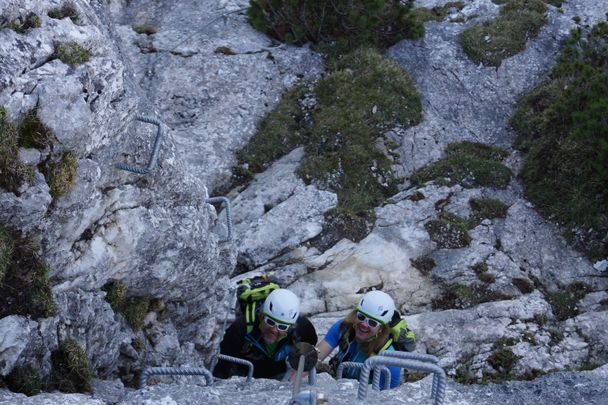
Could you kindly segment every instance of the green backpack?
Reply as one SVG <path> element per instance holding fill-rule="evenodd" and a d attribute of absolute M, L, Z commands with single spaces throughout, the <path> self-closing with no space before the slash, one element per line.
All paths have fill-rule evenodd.
<path fill-rule="evenodd" d="M 280 286 L 270 274 L 264 274 L 251 278 L 247 278 L 237 282 L 237 297 L 241 312 L 244 316 L 247 328 L 247 334 L 253 330 L 256 320 L 257 314 L 264 301 L 272 291 L 280 288 Z"/>

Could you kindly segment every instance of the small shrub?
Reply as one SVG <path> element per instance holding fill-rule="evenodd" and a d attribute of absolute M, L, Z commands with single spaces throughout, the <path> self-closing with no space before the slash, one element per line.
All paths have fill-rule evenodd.
<path fill-rule="evenodd" d="M 583 283 L 576 282 L 569 285 L 563 290 L 551 292 L 546 294 L 547 301 L 552 307 L 554 315 L 558 321 L 563 321 L 578 315 L 578 310 L 577 303 L 590 291 L 590 287 Z"/>
<path fill-rule="evenodd" d="M 61 42 L 56 42 L 54 45 L 54 50 L 53 57 L 60 60 L 65 63 L 73 67 L 82 64 L 86 62 L 90 59 L 91 55 L 90 51 L 78 44 L 74 42 L 63 43 Z"/>
<path fill-rule="evenodd" d="M 50 189 L 50 193 L 53 198 L 57 198 L 68 193 L 75 184 L 78 165 L 78 161 L 75 155 L 70 151 L 64 153 L 60 159 L 61 160 L 48 162 L 42 169 Z"/>
<path fill-rule="evenodd" d="M 423 28 L 411 11 L 413 1 L 402 2 L 397 0 L 382 1 L 346 0 L 338 0 L 329 2 L 321 0 L 251 0 L 247 13 L 250 24 L 256 29 L 280 41 L 294 44 L 338 42 L 342 48 L 351 50 L 363 44 L 387 47 L 405 38 L 416 38 L 422 36 Z"/>
<path fill-rule="evenodd" d="M 429 275 L 430 273 L 436 265 L 435 261 L 432 257 L 428 256 L 421 256 L 414 259 L 410 259 L 411 265 L 415 268 L 419 270 L 423 275 Z"/>
<path fill-rule="evenodd" d="M 466 54 L 476 63 L 481 63 L 486 66 L 492 66 L 499 67 L 504 59 L 516 54 L 525 48 L 526 41 L 537 36 L 541 28 L 547 21 L 545 14 L 547 8 L 541 0 L 510 0 L 501 9 L 499 17 L 468 29 L 461 33 L 459 39 L 461 45 Z"/>
<path fill-rule="evenodd" d="M 9 28 L 20 34 L 24 33 L 28 30 L 33 28 L 37 28 L 41 27 L 41 19 L 37 14 L 33 13 L 28 13 L 25 18 L 21 18 L 17 20 L 13 21 L 9 24 Z"/>
<path fill-rule="evenodd" d="M 7 377 L 6 380 L 9 389 L 14 392 L 22 393 L 28 396 L 38 395 L 43 390 L 43 379 L 39 369 L 30 366 L 26 366 L 24 367 L 15 367 Z"/>
<path fill-rule="evenodd" d="M 88 361 L 86 353 L 75 340 L 66 340 L 60 344 L 59 348 L 51 354 L 52 370 L 50 379 L 51 385 L 62 392 L 71 393 L 76 393 L 91 392 L 92 388 L 91 384 L 92 374 Z"/>
<path fill-rule="evenodd" d="M 18 158 L 19 144 L 19 137 L 18 132 L 14 125 L 7 119 L 5 109 L 0 105 L 0 188 L 16 193 L 23 182 L 31 182 L 33 178 L 33 169 L 22 163 Z"/>
<path fill-rule="evenodd" d="M 486 262 L 478 262 L 472 267 L 479 280 L 485 283 L 489 284 L 495 282 L 496 278 L 495 276 L 488 272 L 488 267 Z"/>
<path fill-rule="evenodd" d="M 497 161 L 506 151 L 484 145 L 467 142 L 463 142 L 449 145 L 445 152 L 447 156 L 429 165 L 414 171 L 411 176 L 412 185 L 419 186 L 429 181 L 448 179 L 447 184 L 451 186 L 455 184 L 460 184 L 464 187 L 488 187 L 505 188 L 511 180 L 511 170 Z"/>
<path fill-rule="evenodd" d="M 157 33 L 158 29 L 154 26 L 150 24 L 136 24 L 132 26 L 133 31 L 134 31 L 139 34 L 152 35 Z"/>
<path fill-rule="evenodd" d="M 70 18 L 73 22 L 77 22 L 79 20 L 80 16 L 77 9 L 75 5 L 71 3 L 66 3 L 61 6 L 62 7 L 50 9 L 47 14 L 49 18 L 57 19 Z"/>
<path fill-rule="evenodd" d="M 509 349 L 503 347 L 492 352 L 492 353 L 487 360 L 490 365 L 496 370 L 505 374 L 509 373 L 520 358 L 520 357 L 516 355 Z"/>

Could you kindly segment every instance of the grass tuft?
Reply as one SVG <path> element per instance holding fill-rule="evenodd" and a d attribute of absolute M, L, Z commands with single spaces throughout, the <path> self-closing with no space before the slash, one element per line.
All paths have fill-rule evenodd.
<path fill-rule="evenodd" d="M 125 319 L 128 325 L 135 331 L 141 330 L 144 324 L 145 317 L 150 310 L 151 300 L 150 296 L 136 297 L 127 297 L 128 288 L 124 283 L 117 281 L 112 281 L 103 286 L 102 290 L 106 292 L 106 300 L 115 312 L 121 314 Z"/>
<path fill-rule="evenodd" d="M 158 29 L 154 26 L 150 24 L 135 24 L 131 27 L 136 33 L 141 34 L 152 35 L 157 33 Z"/>
<path fill-rule="evenodd" d="M 15 126 L 7 119 L 5 109 L 0 105 L 0 188 L 16 193 L 21 185 L 25 182 L 30 183 L 33 179 L 33 169 L 21 162 L 18 157 L 19 145 L 19 135 Z"/>
<path fill-rule="evenodd" d="M 62 154 L 61 158 L 57 161 L 50 161 L 43 165 L 42 170 L 50 189 L 50 193 L 53 198 L 57 198 L 66 194 L 72 189 L 75 183 L 78 165 L 78 161 L 73 152 L 67 151 Z"/>
<path fill-rule="evenodd" d="M 50 377 L 51 385 L 62 392 L 71 393 L 77 393 L 92 392 L 91 382 L 92 378 L 92 372 L 89 365 L 86 353 L 75 340 L 66 340 L 60 344 L 59 348 L 51 354 L 51 360 L 53 369 Z"/>
<path fill-rule="evenodd" d="M 47 14 L 50 18 L 57 19 L 70 18 L 75 24 L 80 18 L 80 16 L 77 9 L 75 5 L 71 3 L 66 3 L 59 7 L 50 9 Z"/>
<path fill-rule="evenodd" d="M 36 109 L 28 111 L 18 127 L 19 146 L 25 148 L 30 148 L 43 149 L 53 144 L 54 140 L 54 136 L 50 129 L 38 118 Z"/>
<path fill-rule="evenodd" d="M 53 57 L 60 60 L 65 63 L 73 67 L 87 62 L 90 59 L 91 55 L 90 51 L 78 44 L 74 42 L 69 42 L 65 43 L 59 42 L 54 43 L 54 50 Z"/>
<path fill-rule="evenodd" d="M 38 395 L 42 391 L 44 383 L 40 370 L 31 366 L 26 366 L 24 367 L 15 367 L 7 377 L 6 379 L 8 387 L 11 391 L 24 394 L 28 396 Z"/>

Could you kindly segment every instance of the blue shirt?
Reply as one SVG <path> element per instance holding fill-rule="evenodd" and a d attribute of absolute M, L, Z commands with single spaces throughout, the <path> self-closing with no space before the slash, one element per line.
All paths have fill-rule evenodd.
<path fill-rule="evenodd" d="M 359 345 L 354 338 L 349 344 L 348 349 L 344 353 L 341 349 L 337 356 L 340 364 L 345 356 L 347 361 L 353 362 L 364 363 L 368 356 L 360 350 Z M 342 321 L 341 319 L 332 325 L 324 339 L 328 343 L 330 347 L 334 348 L 339 345 L 342 335 L 340 328 Z M 401 368 L 394 366 L 387 366 L 391 374 L 390 388 L 396 388 L 400 383 Z M 343 375 L 344 377 L 349 378 L 358 379 L 360 371 L 352 368 L 345 368 Z M 384 374 L 381 373 L 380 386 L 383 390 L 384 387 Z M 392 344 L 387 350 L 394 350 Z"/>

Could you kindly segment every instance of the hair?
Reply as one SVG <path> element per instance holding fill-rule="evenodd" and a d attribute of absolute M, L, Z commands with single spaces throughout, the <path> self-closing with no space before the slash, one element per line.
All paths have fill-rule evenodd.
<path fill-rule="evenodd" d="M 358 343 L 362 352 L 369 356 L 377 354 L 380 349 L 385 345 L 389 338 L 390 330 L 389 325 L 381 325 L 381 328 L 377 336 L 373 340 L 361 343 Z M 343 329 L 352 335 L 349 335 L 355 337 L 355 326 L 357 322 L 356 315 L 357 311 L 353 309 L 343 320 L 342 325 L 345 328 Z"/>

